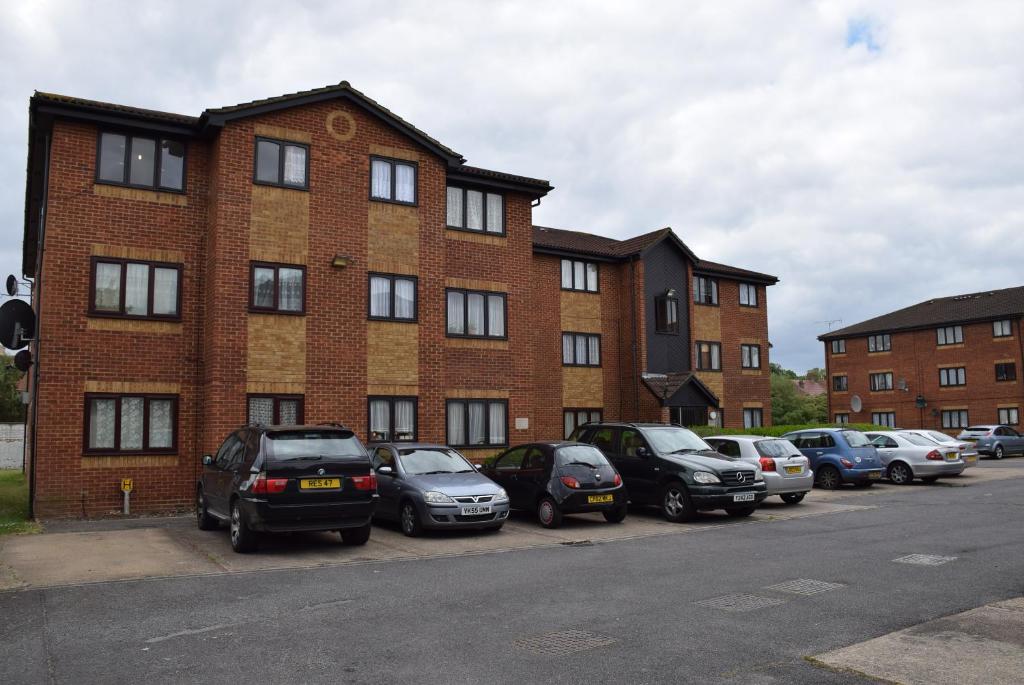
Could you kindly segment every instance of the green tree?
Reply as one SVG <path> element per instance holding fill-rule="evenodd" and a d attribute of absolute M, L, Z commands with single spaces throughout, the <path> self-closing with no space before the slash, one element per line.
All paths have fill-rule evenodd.
<path fill-rule="evenodd" d="M 817 382 L 823 382 L 825 378 L 825 373 L 824 369 L 816 367 L 808 370 L 805 375 L 805 379 Z"/>
<path fill-rule="evenodd" d="M 772 420 L 775 425 L 790 425 L 816 423 L 823 423 L 827 421 L 827 400 L 825 395 L 810 397 L 798 392 L 794 383 L 795 378 L 783 373 L 773 373 L 771 376 Z"/>
<path fill-rule="evenodd" d="M 771 373 L 773 377 L 777 375 L 792 379 L 798 378 L 797 374 L 793 371 L 784 368 L 778 363 L 771 362 L 769 365 Z"/>
<path fill-rule="evenodd" d="M 18 384 L 23 374 L 12 365 L 13 359 L 4 354 L 0 359 L 0 422 L 21 422 L 25 420 L 25 408 L 21 401 L 21 396 Z"/>

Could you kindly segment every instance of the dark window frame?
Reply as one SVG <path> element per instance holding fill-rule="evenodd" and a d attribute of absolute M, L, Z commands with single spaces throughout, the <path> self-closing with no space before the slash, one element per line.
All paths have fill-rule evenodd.
<path fill-rule="evenodd" d="M 748 370 L 759 370 L 762 368 L 761 361 L 761 344 L 749 344 L 743 343 L 740 345 L 741 349 L 741 369 Z M 745 365 L 744 354 L 744 348 L 757 349 L 757 366 L 749 365 Z"/>
<path fill-rule="evenodd" d="M 655 333 L 665 335 L 679 335 L 680 331 L 679 312 L 679 298 L 666 295 L 655 296 L 655 305 L 654 309 L 655 317 Z M 662 315 L 661 306 L 663 302 L 667 306 L 671 304 L 675 306 L 675 319 L 674 323 L 670 328 L 667 323 L 662 321 Z"/>
<path fill-rule="evenodd" d="M 467 232 L 479 235 L 488 235 L 498 237 L 507 237 L 507 197 L 505 193 L 496 192 L 490 189 L 469 185 L 446 183 L 445 196 L 445 221 L 447 229 Z M 468 227 L 468 191 L 474 191 L 483 193 L 483 204 L 482 229 L 477 229 Z M 448 223 L 447 201 L 448 202 L 447 192 L 449 188 L 462 190 L 462 214 L 463 226 L 457 226 Z M 487 194 L 501 196 L 501 231 L 488 230 Z"/>
<path fill-rule="evenodd" d="M 968 410 L 960 409 L 952 410 L 941 410 L 941 423 L 942 427 L 947 429 L 958 428 L 967 428 L 970 424 Z M 957 422 L 951 420 L 954 414 L 956 415 Z"/>
<path fill-rule="evenodd" d="M 187 194 L 188 144 L 184 139 L 172 136 L 167 136 L 122 130 L 101 128 L 97 134 L 94 177 L 94 182 L 99 184 L 179 194 L 183 195 Z M 124 164 L 124 181 L 121 182 L 100 178 L 102 143 L 103 134 L 121 135 L 126 137 Z M 155 141 L 154 168 L 153 175 L 154 185 L 136 184 L 130 183 L 131 173 L 131 142 L 132 138 L 141 138 Z M 165 141 L 177 143 L 183 147 L 181 189 L 161 185 L 160 160 L 162 152 L 162 143 Z"/>
<path fill-rule="evenodd" d="M 738 288 L 739 293 L 738 298 L 739 306 L 751 308 L 759 308 L 759 289 L 756 284 L 745 282 L 740 282 Z M 748 290 L 748 293 L 753 293 L 753 304 L 749 304 L 749 296 L 747 304 L 742 301 L 745 286 Z"/>
<path fill-rule="evenodd" d="M 167 393 L 98 393 L 90 392 L 84 394 L 83 425 L 83 455 L 106 455 L 123 454 L 138 455 L 142 454 L 159 455 L 177 455 L 179 444 L 179 395 Z M 89 447 L 91 407 L 93 400 L 115 400 L 114 447 L 108 448 L 93 448 Z M 121 400 L 127 398 L 143 398 L 142 448 L 125 450 L 120 449 L 121 435 Z M 149 448 L 149 409 L 151 400 L 171 400 L 172 425 L 171 446 L 164 448 Z"/>
<path fill-rule="evenodd" d="M 308 191 L 310 183 L 310 144 L 301 142 L 257 135 L 254 140 L 253 155 L 253 184 L 258 185 Z M 285 145 L 303 148 L 305 152 L 304 184 L 300 185 L 284 182 L 284 170 L 285 158 L 284 149 Z M 276 182 L 262 180 L 258 178 L 259 142 L 266 142 L 275 144 L 279 146 L 278 163 L 278 181 Z"/>
<path fill-rule="evenodd" d="M 846 354 L 846 338 L 842 339 L 831 340 L 831 355 Z"/>
<path fill-rule="evenodd" d="M 849 390 L 848 379 L 848 374 L 837 374 L 832 376 L 832 392 L 846 392 Z"/>
<path fill-rule="evenodd" d="M 448 338 L 482 339 L 491 340 L 508 340 L 509 323 L 508 312 L 508 293 L 504 292 L 476 290 L 460 288 L 445 288 L 445 333 Z M 469 331 L 468 320 L 469 315 L 468 294 L 484 295 L 484 325 L 485 335 L 473 335 L 466 333 L 453 333 L 448 330 L 448 294 L 453 292 L 463 294 L 463 331 Z M 489 311 L 488 296 L 500 296 L 503 301 L 504 315 L 504 334 L 500 336 L 489 335 L 491 325 Z"/>
<path fill-rule="evenodd" d="M 306 265 L 258 261 L 250 261 L 249 290 L 249 313 L 256 313 L 304 316 L 307 312 L 307 270 Z M 299 310 L 280 310 L 279 273 L 280 268 L 297 269 L 302 272 L 302 303 Z M 256 306 L 255 301 L 255 271 L 258 268 L 274 269 L 274 305 L 270 307 Z"/>
<path fill-rule="evenodd" d="M 509 405 L 509 400 L 505 398 L 445 398 L 445 431 L 446 445 L 453 448 L 470 449 L 484 449 L 506 447 L 510 446 Z M 450 405 L 457 403 L 464 405 L 465 426 L 464 430 L 467 441 L 469 436 L 469 414 L 468 405 L 473 402 L 481 402 L 485 404 L 484 420 L 485 419 L 484 431 L 487 441 L 482 444 L 456 444 L 450 440 L 451 436 L 448 435 Z M 505 409 L 505 441 L 501 443 L 490 443 L 491 432 L 490 417 L 490 404 L 501 403 Z"/>
<path fill-rule="evenodd" d="M 995 363 L 995 382 L 1005 382 L 1016 381 L 1016 362 L 1006 362 L 1004 363 Z M 1007 375 L 1006 371 L 1010 371 L 1010 375 Z M 1002 371 L 1002 376 L 1001 378 L 1000 371 Z"/>
<path fill-rule="evenodd" d="M 255 425 L 251 419 L 249 406 L 252 399 L 271 399 L 273 402 L 273 420 L 272 425 L 280 425 L 280 403 L 282 400 L 287 401 L 297 401 L 296 418 L 296 425 L 303 425 L 305 420 L 304 410 L 305 400 L 304 394 L 288 394 L 248 393 L 246 396 L 246 417 L 248 425 Z"/>
<path fill-rule="evenodd" d="M 588 424 L 593 424 L 602 423 L 604 419 L 604 413 L 603 408 L 599 408 L 593 407 L 589 408 L 585 407 L 563 407 L 563 434 L 565 426 L 565 417 L 570 414 L 573 418 L 573 429 L 569 434 L 564 436 L 566 440 L 581 427 Z M 581 412 L 586 412 L 588 415 L 588 420 L 582 424 L 577 423 L 578 415 Z M 595 413 L 599 415 L 597 421 L 589 419 L 589 416 Z"/>
<path fill-rule="evenodd" d="M 763 408 L 757 407 L 745 407 L 742 409 L 743 413 L 743 418 L 744 428 L 755 428 L 764 427 L 764 412 Z M 749 427 L 747 424 L 747 418 L 748 412 L 758 417 L 756 426 L 752 423 Z"/>
<path fill-rule="evenodd" d="M 718 280 L 709 276 L 693 275 L 693 293 L 692 297 L 695 304 L 706 306 L 720 306 L 719 289 L 719 284 Z M 711 296 L 711 301 L 703 301 L 699 299 L 699 295 L 702 289 L 698 283 L 705 280 L 710 287 L 705 289 Z"/>
<path fill-rule="evenodd" d="M 367 275 L 367 319 L 375 321 L 386 321 L 404 323 L 417 323 L 419 310 L 419 293 L 417 276 L 369 271 Z M 389 316 L 372 315 L 372 281 L 374 277 L 388 279 L 390 283 L 389 309 L 391 313 Z M 403 318 L 395 316 L 396 306 L 395 280 L 407 280 L 413 282 L 413 318 Z"/>
<path fill-rule="evenodd" d="M 722 363 L 721 342 L 698 340 L 694 342 L 695 360 L 695 369 L 701 371 L 722 371 Z M 705 368 L 701 363 L 701 345 L 707 345 L 718 348 L 718 367 L 709 367 Z M 709 363 L 713 360 L 713 356 L 709 347 Z"/>
<path fill-rule="evenodd" d="M 882 412 L 872 412 L 871 419 L 872 424 L 883 426 L 890 428 L 895 428 L 896 424 L 896 411 L 884 411 Z M 876 418 L 882 416 L 888 417 L 883 421 L 877 421 Z"/>
<path fill-rule="evenodd" d="M 1001 425 L 1012 426 L 1020 425 L 1020 407 L 997 407 L 997 423 Z M 1016 420 L 1012 422 L 1008 420 L 1003 422 L 1003 412 L 1013 412 Z M 1011 415 L 1007 414 L 1005 418 L 1009 419 Z"/>
<path fill-rule="evenodd" d="M 1012 319 L 1000 319 L 992 322 L 993 334 L 993 338 L 1005 338 L 1013 336 L 1013 330 Z M 998 325 L 1001 329 L 1003 323 L 1007 324 L 1007 333 L 997 333 L 996 328 Z"/>
<path fill-rule="evenodd" d="M 371 154 L 369 158 L 368 191 L 368 200 L 376 202 L 382 202 L 406 206 L 418 206 L 419 194 L 418 190 L 419 172 L 419 162 L 404 159 Z M 396 164 L 409 166 L 413 167 L 414 183 L 413 201 L 403 201 L 395 199 L 397 184 L 397 175 L 395 171 Z M 390 197 L 386 198 L 375 196 L 373 192 L 373 161 L 387 162 L 391 166 L 389 191 Z"/>
<path fill-rule="evenodd" d="M 867 337 L 867 347 L 869 353 L 888 352 L 892 350 L 891 334 L 875 334 Z M 871 349 L 874 344 L 875 349 Z"/>
<path fill-rule="evenodd" d="M 950 326 L 941 326 L 936 328 L 936 346 L 938 347 L 956 345 L 964 343 L 964 334 L 962 325 L 952 325 Z M 949 340 L 945 333 L 951 330 L 953 331 L 953 341 Z M 940 342 L 939 337 L 941 335 L 946 338 L 945 342 Z M 959 340 L 956 339 L 957 335 L 959 331 Z"/>
<path fill-rule="evenodd" d="M 966 375 L 966 367 L 961 366 L 957 367 L 944 367 L 939 369 L 939 383 L 940 387 L 961 387 L 966 386 L 967 382 Z M 960 382 L 960 372 L 963 371 L 963 382 Z M 953 372 L 953 382 L 950 382 L 950 372 Z M 945 383 L 943 381 L 945 376 Z"/>
<path fill-rule="evenodd" d="M 875 373 L 869 373 L 869 390 L 872 392 L 890 392 L 894 390 L 894 372 L 877 372 Z M 876 387 L 876 378 L 883 377 L 888 381 L 882 385 L 885 387 Z"/>
<path fill-rule="evenodd" d="M 835 424 L 842 425 L 848 425 L 849 423 L 850 414 L 847 412 L 836 412 L 833 416 Z M 840 417 L 844 417 L 841 420 Z"/>
<path fill-rule="evenodd" d="M 600 368 L 603 364 L 602 334 L 568 331 L 562 331 L 562 367 L 581 367 Z M 586 350 L 587 362 L 583 363 L 576 362 L 576 342 L 578 337 L 582 337 L 587 338 Z M 565 336 L 572 336 L 573 362 L 566 362 L 564 351 L 564 342 Z M 595 364 L 590 362 L 590 347 L 589 338 L 597 338 L 599 362 Z"/>
<path fill-rule="evenodd" d="M 90 276 L 89 301 L 86 315 L 93 317 L 140 320 L 182 321 L 183 281 L 183 264 L 111 257 L 93 256 L 90 262 Z M 119 264 L 121 268 L 119 302 L 119 310 L 115 312 L 96 308 L 96 285 L 97 267 L 99 263 L 112 264 Z M 149 266 L 149 274 L 147 298 L 147 315 L 132 315 L 125 312 L 127 284 L 127 267 L 130 263 Z M 153 314 L 154 289 L 156 268 L 177 270 L 176 315 Z"/>
<path fill-rule="evenodd" d="M 373 441 L 372 434 L 372 424 L 371 406 L 373 401 L 386 401 L 388 405 L 388 422 L 390 437 L 384 442 L 399 443 L 408 443 L 419 442 L 419 433 L 418 396 L 388 395 L 367 395 L 367 441 Z M 411 401 L 413 405 L 413 438 L 399 439 L 395 436 L 395 404 L 399 401 Z"/>
<path fill-rule="evenodd" d="M 559 276 L 560 288 L 562 291 L 598 294 L 601 292 L 600 285 L 601 280 L 600 275 L 600 264 L 596 262 L 592 261 L 567 258 L 561 258 L 559 265 Z M 564 262 L 569 262 L 571 266 L 572 279 L 573 285 L 567 288 L 562 283 L 562 270 Z M 575 263 L 582 263 L 584 272 L 584 282 L 582 287 L 577 287 L 575 275 Z M 595 268 L 596 290 L 590 290 L 587 288 L 588 280 L 588 266 L 592 264 Z"/>

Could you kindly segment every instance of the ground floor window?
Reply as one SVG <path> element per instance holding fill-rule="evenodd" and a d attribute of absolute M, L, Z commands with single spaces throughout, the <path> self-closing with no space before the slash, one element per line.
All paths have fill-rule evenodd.
<path fill-rule="evenodd" d="M 849 413 L 836 413 L 834 416 L 834 422 L 837 424 L 844 424 L 844 425 L 849 423 Z"/>
<path fill-rule="evenodd" d="M 998 423 L 1006 425 L 1019 425 L 1019 408 L 998 408 Z"/>
<path fill-rule="evenodd" d="M 753 428 L 763 426 L 763 410 L 760 408 L 744 408 L 743 413 L 744 428 Z"/>
<path fill-rule="evenodd" d="M 504 446 L 508 444 L 507 429 L 507 421 L 508 405 L 507 400 L 479 399 L 460 399 L 446 401 L 447 422 L 447 445 L 455 447 L 492 446 Z"/>
<path fill-rule="evenodd" d="M 415 441 L 417 434 L 417 399 L 413 397 L 374 396 L 368 399 L 369 408 L 368 415 L 368 435 L 370 441 Z"/>
<path fill-rule="evenodd" d="M 137 395 L 87 394 L 85 400 L 85 452 L 173 453 L 176 449 L 178 395 Z"/>
<path fill-rule="evenodd" d="M 895 412 L 874 412 L 872 415 L 872 424 L 882 426 L 893 428 L 896 425 Z"/>
<path fill-rule="evenodd" d="M 590 409 L 580 408 L 568 409 L 563 409 L 564 431 L 564 436 L 567 440 L 572 434 L 576 428 L 587 423 L 600 423 L 603 419 L 603 413 L 601 409 Z"/>
<path fill-rule="evenodd" d="M 965 428 L 969 425 L 968 410 L 944 410 L 941 412 L 942 428 Z"/>
<path fill-rule="evenodd" d="M 248 423 L 252 424 L 275 425 L 296 425 L 304 423 L 304 399 L 302 395 L 248 395 Z"/>

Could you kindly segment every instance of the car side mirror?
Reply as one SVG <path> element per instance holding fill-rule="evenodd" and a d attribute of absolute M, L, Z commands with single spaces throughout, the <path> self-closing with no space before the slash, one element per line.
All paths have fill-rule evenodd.
<path fill-rule="evenodd" d="M 645 447 L 642 446 L 637 448 L 636 452 L 637 456 L 643 458 L 647 458 L 650 454 L 649 450 Z"/>
<path fill-rule="evenodd" d="M 394 475 L 394 471 L 392 467 L 385 465 L 378 467 L 377 472 L 382 475 Z"/>
<path fill-rule="evenodd" d="M 484 465 L 482 464 L 474 464 L 474 467 L 476 471 L 482 471 L 484 467 Z"/>
<path fill-rule="evenodd" d="M 207 454 L 202 456 L 202 464 L 205 466 L 211 466 L 213 463 L 213 459 L 212 455 Z"/>

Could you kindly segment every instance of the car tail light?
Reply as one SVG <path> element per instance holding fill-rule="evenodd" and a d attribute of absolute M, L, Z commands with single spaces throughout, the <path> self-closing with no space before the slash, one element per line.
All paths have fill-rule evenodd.
<path fill-rule="evenodd" d="M 616 473 L 613 480 L 614 486 L 618 487 L 622 484 L 622 480 L 620 474 Z"/>
<path fill-rule="evenodd" d="M 277 494 L 282 492 L 287 488 L 288 478 L 267 478 L 266 474 L 261 472 L 257 477 L 252 486 L 251 491 L 254 494 Z"/>
<path fill-rule="evenodd" d="M 762 471 L 769 471 L 773 472 L 776 471 L 776 466 L 774 458 L 765 457 L 761 457 L 759 461 Z"/>
<path fill-rule="evenodd" d="M 840 462 L 844 467 L 849 468 L 853 468 L 854 464 L 852 462 L 845 458 L 840 458 Z"/>
<path fill-rule="evenodd" d="M 940 452 L 936 450 L 932 450 L 926 455 L 926 459 L 931 460 L 939 461 L 943 460 L 943 456 Z"/>
<path fill-rule="evenodd" d="M 375 473 L 371 472 L 367 475 L 351 477 L 351 480 L 356 490 L 367 491 L 375 491 L 377 488 L 377 481 Z"/>
<path fill-rule="evenodd" d="M 575 478 L 571 476 L 562 476 L 560 479 L 563 484 L 570 488 L 575 489 L 579 489 L 580 485 L 579 481 Z"/>

